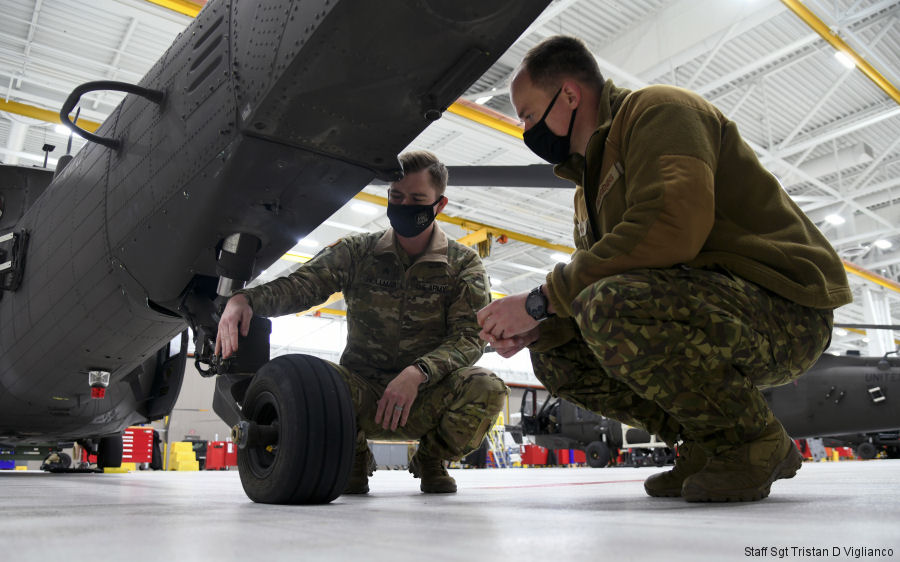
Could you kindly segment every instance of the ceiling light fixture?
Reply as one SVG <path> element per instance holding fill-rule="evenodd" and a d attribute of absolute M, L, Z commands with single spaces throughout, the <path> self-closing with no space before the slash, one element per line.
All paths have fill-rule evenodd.
<path fill-rule="evenodd" d="M 829 223 L 836 226 L 844 224 L 847 221 L 842 216 L 835 214 L 830 214 L 826 216 L 825 215 L 824 220 Z"/>
<path fill-rule="evenodd" d="M 889 241 L 885 239 L 881 239 L 874 241 L 874 245 L 878 248 L 884 250 L 888 249 L 892 247 L 892 243 Z"/>
<path fill-rule="evenodd" d="M 834 52 L 834 56 L 845 68 L 850 69 L 855 68 L 856 64 L 853 58 L 847 53 L 843 51 L 838 50 Z"/>
<path fill-rule="evenodd" d="M 486 103 L 491 99 L 492 99 L 493 95 L 486 95 L 488 96 L 483 96 L 475 99 L 475 103 L 480 105 L 484 105 Z"/>

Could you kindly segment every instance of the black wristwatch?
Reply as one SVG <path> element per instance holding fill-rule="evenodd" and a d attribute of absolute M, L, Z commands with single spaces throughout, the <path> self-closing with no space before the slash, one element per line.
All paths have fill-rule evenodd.
<path fill-rule="evenodd" d="M 543 293 L 540 285 L 531 291 L 526 298 L 525 305 L 526 312 L 533 318 L 539 321 L 545 319 L 549 316 L 548 309 L 548 299 Z"/>

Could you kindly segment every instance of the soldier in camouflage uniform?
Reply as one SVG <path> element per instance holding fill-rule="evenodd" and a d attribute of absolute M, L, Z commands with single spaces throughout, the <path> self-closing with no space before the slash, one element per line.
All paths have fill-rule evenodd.
<path fill-rule="evenodd" d="M 393 227 L 387 231 L 346 237 L 327 248 L 290 275 L 253 288 L 237 291 L 228 302 L 220 323 L 216 350 L 227 357 L 236 350 L 238 329 L 245 330 L 251 315 L 274 316 L 302 311 L 325 301 L 331 294 L 342 291 L 347 307 L 348 341 L 339 365 L 335 365 L 350 388 L 358 424 L 357 451 L 346 493 L 368 493 L 368 478 L 376 467 L 366 439 L 419 440 L 419 448 L 410 462 L 410 471 L 420 479 L 423 493 L 455 493 L 457 484 L 444 468 L 445 459 L 458 459 L 479 446 L 504 403 L 508 391 L 502 380 L 487 370 L 471 366 L 481 357 L 483 348 L 474 313 L 490 301 L 488 280 L 481 260 L 474 251 L 448 238 L 433 220 L 448 202 L 444 194 L 448 176 L 446 167 L 430 152 L 418 151 L 400 155 L 405 177 L 390 185 L 388 215 Z"/>
<path fill-rule="evenodd" d="M 829 344 L 834 308 L 852 300 L 842 265 L 829 243 L 793 202 L 740 137 L 736 125 L 696 94 L 669 86 L 653 86 L 630 92 L 604 80 L 592 55 L 578 39 L 554 36 L 529 51 L 511 84 L 511 99 L 525 127 L 524 142 L 537 154 L 556 165 L 556 174 L 575 182 L 575 251 L 569 263 L 556 265 L 540 288 L 493 303 L 478 313 L 483 335 L 506 358 L 529 345 L 535 374 L 550 391 L 581 406 L 657 434 L 672 446 L 681 441 L 674 469 L 648 477 L 644 488 L 650 496 L 680 496 L 690 501 L 751 501 L 767 497 L 773 480 L 792 477 L 801 466 L 800 454 L 766 403 L 759 388 L 787 383 L 806 371 Z"/>

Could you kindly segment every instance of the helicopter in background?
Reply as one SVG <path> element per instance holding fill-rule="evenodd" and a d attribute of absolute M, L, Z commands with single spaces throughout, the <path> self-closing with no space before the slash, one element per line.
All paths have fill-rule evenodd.
<path fill-rule="evenodd" d="M 804 374 L 786 385 L 764 389 L 762 393 L 790 436 L 795 439 L 824 438 L 829 446 L 853 446 L 859 458 L 873 458 L 883 449 L 888 457 L 900 457 L 900 358 L 891 356 L 897 352 L 889 352 L 884 357 L 840 356 L 825 354 Z M 521 403 L 521 426 L 523 435 L 533 436 L 535 443 L 549 449 L 579 449 L 585 451 L 588 464 L 593 467 L 607 466 L 618 450 L 636 449 L 639 464 L 653 464 L 660 466 L 672 461 L 674 457 L 664 443 L 642 429 L 632 428 L 583 408 L 563 399 L 550 396 L 538 407 L 536 389 L 526 389 Z"/>

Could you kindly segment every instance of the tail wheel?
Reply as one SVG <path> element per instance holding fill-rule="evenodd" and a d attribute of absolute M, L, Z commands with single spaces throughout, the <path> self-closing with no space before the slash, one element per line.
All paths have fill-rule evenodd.
<path fill-rule="evenodd" d="M 42 463 L 40 470 L 52 472 L 57 471 L 64 471 L 70 468 L 72 464 L 72 457 L 65 453 L 60 451 L 51 453 Z"/>
<path fill-rule="evenodd" d="M 258 503 L 283 504 L 317 504 L 330 502 L 342 493 L 347 484 L 354 457 L 356 433 L 355 417 L 349 389 L 339 373 L 328 363 L 318 358 L 304 355 L 284 355 L 267 362 L 253 378 L 242 405 L 242 417 L 254 427 L 254 435 L 260 435 L 238 451 L 238 468 L 243 487 L 249 498 Z"/>
<path fill-rule="evenodd" d="M 861 459 L 867 460 L 872 459 L 876 457 L 878 453 L 878 449 L 872 443 L 868 442 L 864 442 L 857 445 L 856 452 L 857 456 Z"/>
<path fill-rule="evenodd" d="M 601 468 L 607 466 L 611 459 L 611 453 L 608 446 L 604 443 L 600 441 L 594 441 L 589 444 L 586 449 L 586 455 L 588 466 L 595 468 Z"/>

